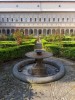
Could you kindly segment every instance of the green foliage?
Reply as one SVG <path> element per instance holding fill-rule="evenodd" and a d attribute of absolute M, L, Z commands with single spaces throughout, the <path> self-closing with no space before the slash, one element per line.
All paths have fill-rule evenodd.
<path fill-rule="evenodd" d="M 61 57 L 59 56 L 67 58 L 74 60 L 75 60 L 75 37 L 73 36 L 65 36 L 63 39 L 63 37 L 59 40 L 58 38 L 54 39 L 55 40 L 50 42 L 49 39 L 50 41 L 49 37 L 44 38 L 47 40 L 44 40 L 43 38 L 42 42 L 44 49 L 49 52 L 52 52 L 54 56 L 56 56 Z M 66 41 L 63 41 L 64 40 Z"/>
<path fill-rule="evenodd" d="M 62 47 L 60 56 L 65 57 L 70 59 L 75 60 L 75 47 L 65 47 L 67 48 L 63 48 Z"/>
<path fill-rule="evenodd" d="M 7 40 L 7 36 L 4 34 L 0 34 L 0 41 L 2 41 Z"/>
<path fill-rule="evenodd" d="M 15 39 L 13 35 L 12 33 L 12 35 L 8 35 L 6 40 L 9 41 L 15 41 Z"/>
<path fill-rule="evenodd" d="M 34 50 L 34 44 L 31 44 L 27 45 L 22 45 L 13 47 L 5 48 L 1 49 L 3 48 L 0 48 L 0 62 L 11 60 L 17 58 L 26 56 L 25 55 L 25 53 L 29 52 Z"/>
<path fill-rule="evenodd" d="M 17 42 L 13 41 L 0 41 L 0 48 L 4 48 L 16 46 L 17 44 Z"/>
<path fill-rule="evenodd" d="M 46 51 L 51 52 L 52 52 L 54 56 L 60 56 L 60 47 L 57 45 L 52 44 L 49 44 L 45 45 L 45 47 Z"/>

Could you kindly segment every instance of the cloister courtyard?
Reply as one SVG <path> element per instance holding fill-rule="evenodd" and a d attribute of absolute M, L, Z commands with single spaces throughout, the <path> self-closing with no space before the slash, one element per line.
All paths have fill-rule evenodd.
<path fill-rule="evenodd" d="M 75 98 L 75 37 L 73 34 L 68 36 L 63 34 L 60 35 L 57 33 L 50 35 L 47 36 L 41 35 L 39 37 L 35 37 L 32 35 L 28 36 L 27 34 L 26 36 L 23 34 L 18 30 L 13 34 L 15 35 L 0 35 L 0 100 L 74 100 Z M 56 81 L 43 84 L 35 84 L 27 83 L 23 82 L 16 78 L 13 74 L 13 68 L 15 64 L 26 59 L 30 59 L 25 56 L 26 53 L 36 50 L 34 49 L 42 49 L 48 52 L 53 54 L 53 56 L 45 59 L 48 61 L 52 61 L 50 60 L 57 62 L 62 63 L 65 68 L 65 75 L 60 79 Z M 41 43 L 41 48 L 39 44 L 38 46 L 37 43 Z"/>

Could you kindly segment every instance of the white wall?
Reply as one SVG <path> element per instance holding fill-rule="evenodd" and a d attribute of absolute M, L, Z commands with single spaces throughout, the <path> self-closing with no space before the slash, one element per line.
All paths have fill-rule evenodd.
<path fill-rule="evenodd" d="M 75 2 L 0 2 L 0 12 L 7 11 L 5 12 L 12 11 L 75 11 Z M 60 4 L 60 8 L 59 6 Z"/>

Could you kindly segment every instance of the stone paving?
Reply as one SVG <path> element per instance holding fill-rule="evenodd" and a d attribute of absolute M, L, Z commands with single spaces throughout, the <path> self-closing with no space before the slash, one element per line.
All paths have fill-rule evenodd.
<path fill-rule="evenodd" d="M 14 77 L 12 73 L 12 69 L 15 63 L 16 63 L 24 59 L 18 60 L 17 60 L 10 62 L 10 61 L 1 65 L 0 66 L 0 100 L 75 100 L 75 62 L 70 61 L 65 59 L 57 58 L 51 57 L 53 58 L 49 58 L 48 60 L 53 59 L 58 61 L 58 60 L 62 62 L 64 65 L 66 69 L 66 73 L 64 77 L 61 79 L 55 82 L 53 82 L 45 84 L 32 84 L 24 83 Z"/>

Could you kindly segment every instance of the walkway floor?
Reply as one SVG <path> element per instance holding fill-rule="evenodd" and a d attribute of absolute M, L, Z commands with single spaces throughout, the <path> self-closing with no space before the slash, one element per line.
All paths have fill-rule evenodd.
<path fill-rule="evenodd" d="M 45 84 L 32 84 L 24 83 L 14 77 L 12 73 L 12 69 L 15 63 L 19 62 L 21 60 L 17 60 L 10 62 L 5 63 L 1 65 L 0 66 L 0 100 L 75 100 L 75 62 L 69 61 L 65 59 L 63 59 L 52 57 L 53 58 L 49 58 L 48 60 L 53 59 L 61 61 L 64 65 L 66 69 L 66 73 L 64 77 L 61 79 L 57 81 Z"/>

